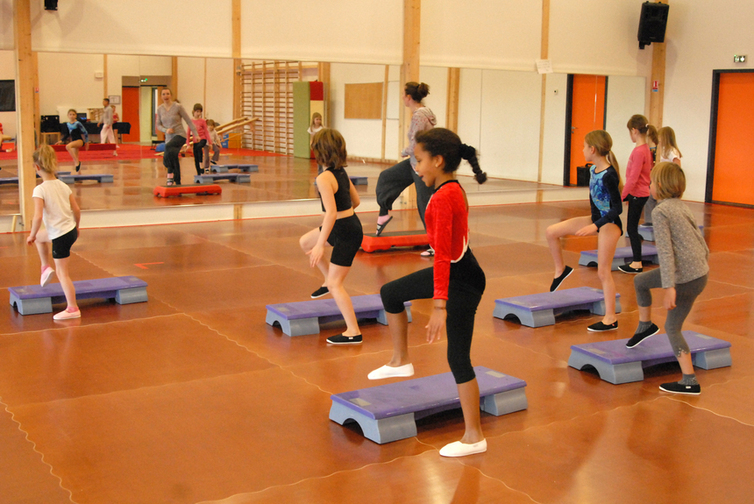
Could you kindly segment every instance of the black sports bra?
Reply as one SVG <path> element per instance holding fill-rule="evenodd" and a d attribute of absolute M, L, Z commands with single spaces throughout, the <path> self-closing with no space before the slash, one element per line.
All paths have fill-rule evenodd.
<path fill-rule="evenodd" d="M 338 188 L 334 195 L 336 206 L 336 211 L 340 212 L 352 208 L 352 203 L 350 193 L 350 180 L 348 175 L 344 169 L 340 169 L 328 168 L 327 171 L 331 172 L 335 177 L 338 184 Z M 322 202 L 322 210 L 325 211 L 324 205 Z"/>

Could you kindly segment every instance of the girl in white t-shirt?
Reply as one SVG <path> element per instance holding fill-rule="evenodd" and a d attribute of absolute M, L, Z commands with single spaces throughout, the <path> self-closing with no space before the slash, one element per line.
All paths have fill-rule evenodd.
<path fill-rule="evenodd" d="M 674 163 L 681 167 L 681 153 L 678 147 L 674 130 L 670 127 L 665 126 L 659 129 L 657 133 L 658 138 L 657 145 L 657 150 L 656 163 L 665 162 Z M 652 226 L 652 219 L 651 214 L 658 202 L 650 195 L 644 210 L 644 226 Z"/>
<path fill-rule="evenodd" d="M 319 112 L 315 112 L 312 116 L 312 122 L 310 126 L 307 131 L 310 135 L 310 145 L 311 147 L 315 134 L 324 128 L 322 116 Z M 318 175 L 323 172 L 323 166 L 320 164 L 318 164 Z"/>
<path fill-rule="evenodd" d="M 69 274 L 69 260 L 71 247 L 78 237 L 78 229 L 80 218 L 80 209 L 69 187 L 56 177 L 57 165 L 56 155 L 50 146 L 44 145 L 33 154 L 36 173 L 42 178 L 43 182 L 35 187 L 32 194 L 35 208 L 31 231 L 26 243 L 36 245 L 41 261 L 41 276 L 40 283 L 43 287 L 48 284 L 55 270 L 50 266 L 49 255 L 49 243 L 52 243 L 52 255 L 59 280 L 67 301 L 67 309 L 53 316 L 55 320 L 80 318 L 80 311 L 77 305 L 75 289 Z M 39 230 L 43 221 L 46 229 Z"/>

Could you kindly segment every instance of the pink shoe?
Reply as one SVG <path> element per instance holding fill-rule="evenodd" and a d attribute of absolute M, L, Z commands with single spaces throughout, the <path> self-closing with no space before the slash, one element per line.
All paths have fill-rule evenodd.
<path fill-rule="evenodd" d="M 48 266 L 41 272 L 40 284 L 43 288 L 44 287 L 49 284 L 49 283 L 54 272 L 54 270 L 49 266 Z"/>
<path fill-rule="evenodd" d="M 64 320 L 80 318 L 81 314 L 79 309 L 73 312 L 69 312 L 67 309 L 54 315 L 53 318 L 55 320 Z"/>

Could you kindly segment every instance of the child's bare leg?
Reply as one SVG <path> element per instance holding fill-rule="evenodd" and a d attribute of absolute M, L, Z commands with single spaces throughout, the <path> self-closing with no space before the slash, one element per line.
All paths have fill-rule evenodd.
<path fill-rule="evenodd" d="M 393 367 L 403 366 L 410 363 L 407 339 L 408 325 L 408 318 L 406 310 L 397 314 L 386 312 L 386 316 L 393 346 L 393 354 L 391 359 L 387 365 Z"/>
<path fill-rule="evenodd" d="M 303 235 L 300 239 L 300 245 L 303 251 L 307 254 L 314 248 L 319 238 L 320 230 L 316 228 Z M 323 257 L 317 265 L 318 268 L 323 275 L 323 282 L 321 286 L 326 288 L 329 274 L 328 261 Z"/>
<path fill-rule="evenodd" d="M 587 216 L 569 219 L 549 226 L 546 231 L 546 236 L 548 244 L 555 266 L 554 278 L 559 277 L 563 272 L 566 266 L 563 258 L 560 238 L 570 235 L 574 235 L 578 230 L 592 223 L 591 218 Z"/>
<path fill-rule="evenodd" d="M 50 266 L 50 241 L 49 236 L 46 229 L 40 229 L 36 236 L 35 244 L 40 258 L 42 271 L 43 271 Z"/>
<path fill-rule="evenodd" d="M 598 275 L 602 284 L 605 301 L 605 315 L 602 322 L 607 325 L 613 324 L 617 319 L 615 312 L 615 300 L 616 290 L 611 269 L 617 243 L 621 233 L 619 227 L 611 222 L 602 226 L 598 234 Z"/>
<path fill-rule="evenodd" d="M 66 145 L 66 149 L 73 159 L 75 165 L 79 165 L 79 150 L 83 145 L 83 141 L 77 140 L 78 141 L 71 142 Z"/>
<path fill-rule="evenodd" d="M 57 275 L 66 298 L 67 304 L 67 311 L 74 312 L 78 310 L 76 298 L 75 288 L 69 274 L 68 266 L 70 257 L 66 258 L 54 259 Z"/>
<path fill-rule="evenodd" d="M 481 441 L 485 438 L 482 432 L 480 417 L 480 400 L 478 383 L 476 379 L 457 385 L 460 400 L 463 413 L 465 428 L 465 433 L 460 442 L 466 444 L 473 444 Z"/>
<path fill-rule="evenodd" d="M 355 336 L 361 334 L 350 296 L 348 294 L 343 286 L 343 282 L 351 267 L 340 266 L 334 264 L 330 264 L 329 269 L 329 274 L 327 280 L 327 287 L 343 316 L 347 326 L 346 331 L 342 334 L 345 336 Z"/>

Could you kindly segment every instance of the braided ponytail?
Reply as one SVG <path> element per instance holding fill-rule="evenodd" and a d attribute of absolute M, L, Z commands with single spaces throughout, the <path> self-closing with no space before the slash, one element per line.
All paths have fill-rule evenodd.
<path fill-rule="evenodd" d="M 432 129 L 420 132 L 416 136 L 416 143 L 421 144 L 424 150 L 428 152 L 433 156 L 442 156 L 445 162 L 443 170 L 446 173 L 450 173 L 455 172 L 458 168 L 462 159 L 467 160 L 471 166 L 474 172 L 476 181 L 480 184 L 484 183 L 487 178 L 487 174 L 480 169 L 478 162 L 475 148 L 462 143 L 457 134 L 445 128 L 432 128 Z"/>
<path fill-rule="evenodd" d="M 460 153 L 461 158 L 466 160 L 470 164 L 475 175 L 474 176 L 476 180 L 479 184 L 483 184 L 487 179 L 487 174 L 481 170 L 479 165 L 475 148 L 466 144 L 461 144 Z"/>

